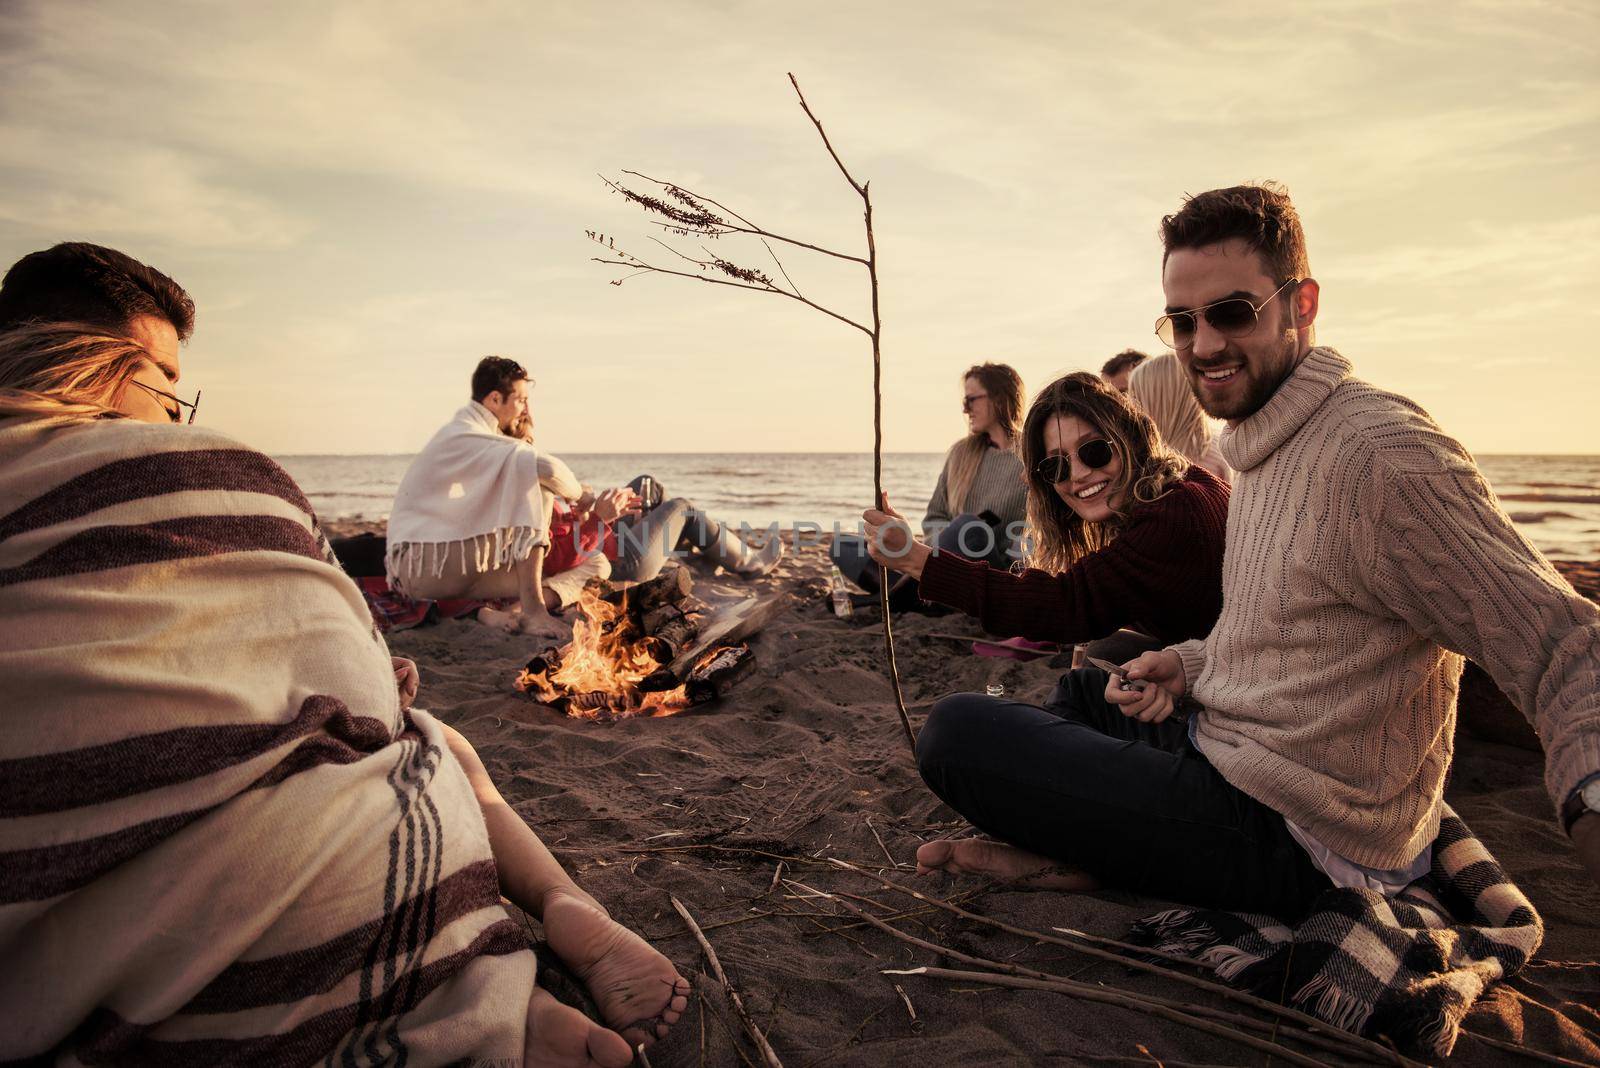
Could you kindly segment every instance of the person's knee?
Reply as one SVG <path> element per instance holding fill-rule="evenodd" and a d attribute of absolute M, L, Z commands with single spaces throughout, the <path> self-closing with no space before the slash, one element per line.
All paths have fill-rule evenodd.
<path fill-rule="evenodd" d="M 994 529 L 979 516 L 963 513 L 955 518 L 935 536 L 935 546 L 942 551 L 949 551 L 970 559 L 982 561 L 991 557 L 999 546 Z"/>
<path fill-rule="evenodd" d="M 945 696 L 935 703 L 918 735 L 915 748 L 919 773 L 931 784 L 940 771 L 959 761 L 964 754 L 970 754 L 985 732 L 982 726 L 984 706 L 993 701 L 989 696 L 971 693 L 958 693 Z"/>

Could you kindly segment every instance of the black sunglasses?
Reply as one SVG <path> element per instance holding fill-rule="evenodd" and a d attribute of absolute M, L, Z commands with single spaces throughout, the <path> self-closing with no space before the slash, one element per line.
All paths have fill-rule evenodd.
<path fill-rule="evenodd" d="M 963 399 L 962 408 L 963 412 L 970 412 L 973 407 L 977 402 L 988 398 L 988 394 L 980 394 L 976 395 L 964 395 Z"/>
<path fill-rule="evenodd" d="M 1112 444 L 1104 439 L 1093 439 L 1078 446 L 1075 453 L 1082 464 L 1090 470 L 1097 470 L 1111 463 L 1115 455 Z M 1034 469 L 1035 474 L 1043 481 L 1053 484 L 1068 482 L 1071 478 L 1071 455 L 1049 455 L 1040 460 Z"/>
<path fill-rule="evenodd" d="M 169 400 L 176 407 L 169 407 L 163 402 L 163 406 L 173 423 L 185 422 L 182 417 L 183 408 L 189 408 L 188 424 L 192 424 L 195 420 L 202 391 L 197 391 L 194 402 L 185 401 L 171 393 L 157 389 L 137 380 L 130 380 L 132 384 L 145 390 L 164 402 Z"/>
<path fill-rule="evenodd" d="M 1258 304 L 1241 297 L 1225 299 L 1193 310 L 1165 314 L 1156 321 L 1156 334 L 1163 343 L 1175 349 L 1185 348 L 1193 343 L 1198 324 L 1198 317 L 1203 315 L 1207 323 L 1225 337 L 1234 338 L 1248 336 L 1258 325 L 1260 310 L 1287 287 L 1298 284 L 1299 280 L 1291 278 L 1280 285 L 1277 289 Z"/>

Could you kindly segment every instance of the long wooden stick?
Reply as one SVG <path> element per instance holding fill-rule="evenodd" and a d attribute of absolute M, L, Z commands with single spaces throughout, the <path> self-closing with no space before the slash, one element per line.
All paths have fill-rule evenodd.
<path fill-rule="evenodd" d="M 885 499 L 882 481 L 882 365 L 881 352 L 882 332 L 872 203 L 870 196 L 870 182 L 857 183 L 835 151 L 822 124 L 811 110 L 792 72 L 788 76 L 804 111 L 815 127 L 827 150 L 846 180 L 862 199 L 868 254 L 866 262 L 870 283 L 872 319 L 871 337 L 873 362 L 874 432 L 874 507 L 883 508 Z M 889 598 L 888 568 L 879 566 L 878 579 L 886 658 L 897 712 L 914 760 L 916 738 L 910 720 L 898 671 Z"/>
<path fill-rule="evenodd" d="M 1305 1068 L 1331 1068 L 1327 1063 L 1304 1055 L 1281 1045 L 1211 1021 L 1195 1017 L 1162 1004 L 1126 995 L 1104 987 L 990 972 L 950 969 L 930 966 L 899 970 L 885 970 L 884 975 L 918 975 L 955 981 L 974 982 L 997 986 L 1052 991 L 1154 1015 L 1191 1028 L 1223 1037 Z"/>
<path fill-rule="evenodd" d="M 1254 1038 L 1236 1028 L 1201 1020 L 1187 1012 L 1177 1003 L 1165 999 L 1078 982 L 1014 964 L 979 957 L 923 939 L 900 930 L 835 895 L 795 881 L 784 881 L 832 900 L 846 910 L 900 940 L 940 955 L 1011 976 L 1055 984 L 1052 988 L 1065 993 L 1084 992 L 1088 999 L 1124 1005 L 1136 1005 L 1177 1022 L 1195 1021 L 1201 1029 L 1237 1038 L 1246 1044 L 1281 1052 L 1288 1057 L 1299 1056 L 1277 1044 Z M 1217 1010 L 1209 1010 L 1206 1016 L 1242 1023 L 1252 1027 L 1261 1025 L 1261 1021 Z M 1332 1046 L 1337 1052 L 1344 1052 L 1347 1046 L 1319 1036 L 1295 1034 L 1324 1046 Z M 1309 1057 L 1294 1063 L 1317 1065 L 1322 1064 Z M 911 971 L 884 974 L 917 974 Z"/>
<path fill-rule="evenodd" d="M 782 1068 L 781 1062 L 764 1035 L 748 1013 L 738 993 L 728 979 L 714 950 L 697 923 L 682 902 L 672 895 L 670 902 L 689 927 L 702 948 L 715 975 L 727 993 L 733 1006 L 769 1068 Z"/>
<path fill-rule="evenodd" d="M 1139 959 L 1030 929 L 1015 926 L 977 914 L 845 861 L 829 857 L 829 861 L 839 867 L 854 872 L 908 896 L 968 920 L 1028 939 L 1071 949 L 1082 954 L 1174 980 L 1292 1021 L 1315 1033 L 1326 1035 L 1361 1053 L 1404 1068 L 1423 1068 L 1420 1064 L 1405 1057 L 1389 1047 L 1336 1027 L 1309 1014 L 1222 984 Z M 1095 939 L 1137 953 L 1150 953 L 1149 949 L 1107 939 Z M 1194 962 L 1179 958 L 1185 964 Z"/>

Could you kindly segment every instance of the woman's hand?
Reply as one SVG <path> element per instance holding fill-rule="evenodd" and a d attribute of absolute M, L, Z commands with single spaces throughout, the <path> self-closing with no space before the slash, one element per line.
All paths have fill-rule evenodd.
<path fill-rule="evenodd" d="M 399 657 L 392 657 L 392 666 L 399 696 L 401 710 L 408 710 L 414 702 L 418 694 L 420 686 L 420 674 L 416 664 L 410 659 Z"/>
<path fill-rule="evenodd" d="M 1145 653 L 1123 665 L 1123 672 L 1111 674 L 1105 691 L 1105 700 L 1118 707 L 1125 716 L 1147 723 L 1160 723 L 1170 716 L 1186 689 L 1181 660 L 1176 652 L 1164 649 Z M 1123 689 L 1124 679 L 1130 683 L 1143 681 L 1147 684 L 1140 689 Z"/>
<path fill-rule="evenodd" d="M 863 513 L 868 554 L 873 560 L 881 565 L 905 574 L 914 579 L 919 579 L 932 550 L 924 543 L 914 538 L 907 519 L 891 508 L 886 492 L 882 499 L 882 509 L 869 509 Z"/>

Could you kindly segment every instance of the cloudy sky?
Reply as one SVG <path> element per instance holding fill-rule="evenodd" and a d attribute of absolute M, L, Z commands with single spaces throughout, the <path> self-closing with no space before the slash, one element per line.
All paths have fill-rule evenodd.
<path fill-rule="evenodd" d="M 1012 362 L 1032 387 L 1131 345 L 1159 352 L 1150 324 L 1162 306 L 1156 224 L 1187 192 L 1271 177 L 1287 184 L 1300 208 L 1323 297 L 1318 337 L 1351 357 L 1364 377 L 1413 396 L 1475 451 L 1599 452 L 1600 364 L 1588 339 L 1600 270 L 1600 9 L 1582 0 L 1399 5 L 1361 0 L 1298 6 L 1158 3 L 808 2 L 227 4 L 0 1 L 0 261 L 67 238 L 112 244 L 171 273 L 193 293 L 201 314 L 185 359 L 184 386 L 205 388 L 203 419 L 274 453 L 414 451 L 465 397 L 470 367 L 486 352 L 515 356 L 534 372 L 541 442 L 561 452 L 870 449 L 870 357 L 862 336 L 790 301 L 657 276 L 613 286 L 584 230 L 600 230 L 642 253 L 653 229 L 597 177 L 633 168 L 699 189 L 773 230 L 850 251 L 862 249 L 859 203 L 826 156 L 784 76 L 792 70 L 854 173 L 872 181 L 883 279 L 887 449 L 940 450 L 959 433 L 959 372 L 981 359 Z M 865 316 L 866 283 L 857 269 L 798 253 L 783 262 L 808 297 Z M 728 243 L 719 252 L 753 262 L 765 254 Z"/>

